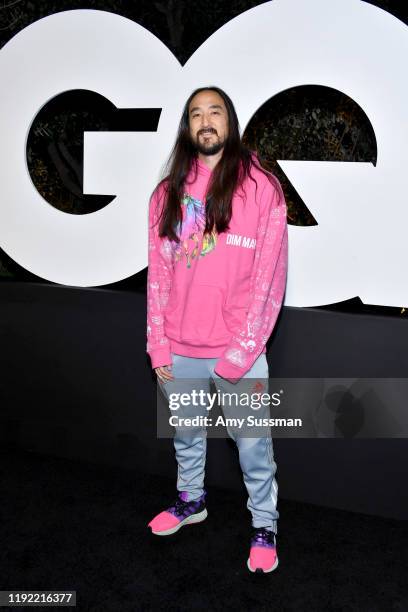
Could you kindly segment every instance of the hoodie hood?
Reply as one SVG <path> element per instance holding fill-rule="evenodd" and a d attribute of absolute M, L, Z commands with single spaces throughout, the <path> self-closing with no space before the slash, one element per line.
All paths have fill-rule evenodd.
<path fill-rule="evenodd" d="M 197 165 L 197 172 L 203 176 L 209 177 L 212 174 L 213 170 L 204 162 L 198 157 L 196 157 L 194 161 Z M 253 161 L 257 162 L 260 166 L 261 165 L 257 154 L 255 151 L 251 151 L 251 156 Z"/>

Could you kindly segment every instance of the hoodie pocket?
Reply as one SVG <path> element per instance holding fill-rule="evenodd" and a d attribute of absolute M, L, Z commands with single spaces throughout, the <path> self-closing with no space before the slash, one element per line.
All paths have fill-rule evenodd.
<path fill-rule="evenodd" d="M 192 345 L 213 346 L 224 343 L 228 340 L 229 334 L 223 316 L 224 295 L 222 287 L 203 284 L 195 284 L 187 297 L 183 313 L 181 332 L 182 341 L 187 342 Z"/>

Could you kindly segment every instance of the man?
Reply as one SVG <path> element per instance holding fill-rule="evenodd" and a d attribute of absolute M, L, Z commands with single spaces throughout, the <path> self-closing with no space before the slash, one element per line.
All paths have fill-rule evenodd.
<path fill-rule="evenodd" d="M 185 103 L 176 141 L 169 159 L 167 175 L 154 190 L 149 205 L 149 242 L 147 348 L 160 388 L 168 398 L 170 393 L 188 391 L 189 379 L 202 380 L 202 388 L 209 393 L 211 379 L 221 388 L 229 391 L 242 380 L 252 379 L 267 381 L 269 376 L 265 345 L 271 333 L 282 305 L 286 282 L 288 241 L 285 200 L 278 179 L 262 168 L 256 155 L 242 144 L 236 112 L 230 97 L 217 86 L 197 88 Z M 277 567 L 276 541 L 277 525 L 277 487 L 271 437 L 245 438 L 228 428 L 228 432 L 237 444 L 241 469 L 249 496 L 247 506 L 252 515 L 252 534 L 247 565 L 250 571 L 271 572 Z M 200 522 L 206 518 L 204 479 L 206 436 L 201 430 L 191 429 L 189 436 L 176 427 L 174 443 L 178 465 L 177 488 L 180 494 L 174 504 L 150 521 L 149 526 L 155 535 L 169 535 L 189 523 Z M 193 414 L 207 415 L 206 406 L 200 406 Z M 234 414 L 234 410 L 222 405 L 224 415 Z M 190 405 L 183 414 L 192 414 Z"/>

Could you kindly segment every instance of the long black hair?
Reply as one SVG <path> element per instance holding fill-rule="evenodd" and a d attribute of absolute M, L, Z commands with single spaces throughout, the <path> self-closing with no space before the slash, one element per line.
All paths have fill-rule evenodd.
<path fill-rule="evenodd" d="M 185 180 L 190 170 L 192 163 L 196 163 L 197 151 L 191 140 L 189 128 L 189 108 L 191 101 L 198 93 L 209 90 L 217 92 L 223 100 L 228 114 L 228 135 L 226 139 L 222 156 L 214 168 L 207 188 L 206 199 L 206 224 L 203 233 L 211 233 L 215 225 L 217 233 L 221 233 L 229 229 L 229 224 L 232 214 L 232 200 L 235 190 L 239 189 L 247 177 L 256 182 L 251 173 L 252 164 L 268 176 L 269 180 L 276 186 L 281 195 L 281 187 L 276 177 L 264 169 L 252 157 L 253 152 L 242 143 L 238 118 L 232 100 L 223 90 L 215 86 L 196 88 L 191 94 L 185 104 L 182 114 L 175 143 L 165 166 L 165 176 L 158 185 L 164 184 L 165 190 L 165 200 L 160 221 L 159 234 L 162 238 L 166 236 L 171 240 L 179 242 L 179 238 L 174 229 L 182 219 L 181 201 L 183 194 Z"/>

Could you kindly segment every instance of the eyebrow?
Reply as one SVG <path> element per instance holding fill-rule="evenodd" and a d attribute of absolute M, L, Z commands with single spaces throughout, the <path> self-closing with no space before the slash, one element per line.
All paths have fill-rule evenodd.
<path fill-rule="evenodd" d="M 218 104 L 213 104 L 212 106 L 211 104 L 209 108 L 216 108 L 222 110 L 223 110 L 222 106 Z M 190 114 L 191 114 L 196 111 L 201 109 L 201 107 L 195 107 L 190 110 Z"/>

